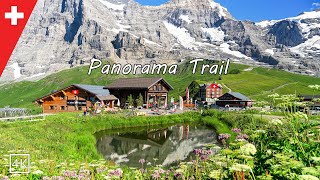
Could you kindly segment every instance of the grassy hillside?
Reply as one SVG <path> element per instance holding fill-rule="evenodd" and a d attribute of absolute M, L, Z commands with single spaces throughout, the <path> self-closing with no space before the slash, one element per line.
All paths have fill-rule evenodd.
<path fill-rule="evenodd" d="M 205 82 L 212 82 L 216 81 L 224 85 L 236 92 L 240 92 L 250 97 L 255 100 L 259 100 L 266 99 L 267 95 L 276 92 L 280 94 L 291 94 L 295 93 L 300 94 L 311 94 L 314 92 L 306 86 L 313 84 L 320 84 L 320 78 L 315 78 L 307 76 L 299 75 L 273 69 L 257 68 L 249 68 L 248 66 L 236 64 L 231 64 L 230 67 L 229 72 L 235 69 L 241 70 L 239 74 L 230 74 L 221 76 L 206 74 L 202 75 L 198 72 L 197 74 L 192 74 L 192 66 L 186 63 L 179 66 L 179 72 L 175 75 L 162 75 L 175 89 L 170 92 L 170 96 L 177 97 L 180 95 L 184 95 L 186 87 L 194 80 L 199 80 Z M 15 107 L 37 107 L 37 105 L 31 103 L 38 98 L 49 93 L 53 90 L 57 90 L 72 84 L 80 83 L 84 84 L 105 85 L 120 77 L 127 77 L 129 76 L 117 75 L 102 75 L 99 70 L 93 71 L 91 75 L 87 75 L 88 67 L 77 67 L 77 68 L 66 70 L 56 73 L 36 82 L 21 82 L 0 86 L 0 107 L 8 106 Z M 227 88 L 225 86 L 224 91 L 227 92 Z"/>

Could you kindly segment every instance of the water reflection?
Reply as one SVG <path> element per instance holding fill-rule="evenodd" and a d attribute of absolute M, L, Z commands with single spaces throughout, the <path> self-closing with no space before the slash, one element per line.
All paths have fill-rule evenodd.
<path fill-rule="evenodd" d="M 112 160 L 117 164 L 122 164 L 134 167 L 140 167 L 139 160 L 144 159 L 148 162 L 154 162 L 156 158 L 156 164 L 169 165 L 177 161 L 182 161 L 190 158 L 193 150 L 204 146 L 208 144 L 217 143 L 215 132 L 207 127 L 202 125 L 186 125 L 179 125 L 168 127 L 144 129 L 128 129 L 129 132 L 114 132 L 110 135 L 110 131 L 101 132 L 97 134 L 97 148 L 100 153 L 104 155 L 105 159 Z"/>

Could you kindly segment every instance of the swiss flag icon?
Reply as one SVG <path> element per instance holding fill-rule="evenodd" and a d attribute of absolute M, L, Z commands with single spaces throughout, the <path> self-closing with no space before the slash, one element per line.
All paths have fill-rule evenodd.
<path fill-rule="evenodd" d="M 0 77 L 3 72 L 8 61 L 21 35 L 36 4 L 37 0 L 0 0 Z"/>

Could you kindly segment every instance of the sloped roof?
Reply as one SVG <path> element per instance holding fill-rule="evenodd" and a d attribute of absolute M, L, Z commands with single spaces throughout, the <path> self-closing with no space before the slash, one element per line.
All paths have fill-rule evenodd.
<path fill-rule="evenodd" d="M 56 91 L 46 95 L 34 101 L 38 101 L 45 98 L 60 92 L 64 90 L 68 89 L 72 87 L 74 87 L 84 90 L 97 96 L 98 95 L 110 95 L 110 93 L 108 89 L 104 89 L 104 86 L 87 85 L 85 84 L 75 84 L 71 85 L 62 89 Z"/>
<path fill-rule="evenodd" d="M 316 94 L 318 95 L 300 95 L 297 97 L 303 98 L 305 100 L 317 99 L 320 98 L 320 95 Z"/>
<path fill-rule="evenodd" d="M 106 89 L 147 89 L 149 88 L 158 82 L 162 80 L 169 88 L 171 91 L 173 88 L 173 87 L 161 77 L 153 77 L 151 78 L 122 78 L 118 79 L 114 82 L 104 87 Z"/>
<path fill-rule="evenodd" d="M 227 93 L 241 100 L 247 101 L 251 100 L 249 98 L 242 94 L 238 92 L 229 92 Z"/>
<path fill-rule="evenodd" d="M 73 85 L 79 88 L 87 91 L 95 95 L 110 95 L 110 93 L 108 89 L 104 89 L 104 86 L 89 85 L 83 84 L 75 84 Z"/>
<path fill-rule="evenodd" d="M 113 95 L 97 95 L 97 98 L 102 101 L 106 100 L 110 101 L 111 100 L 118 100 L 118 98 Z"/>

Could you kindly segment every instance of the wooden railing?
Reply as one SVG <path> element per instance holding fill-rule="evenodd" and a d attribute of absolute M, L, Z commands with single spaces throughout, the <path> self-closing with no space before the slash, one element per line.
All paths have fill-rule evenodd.
<path fill-rule="evenodd" d="M 10 117 L 6 117 L 0 118 L 0 122 L 6 122 L 21 121 L 36 121 L 45 120 L 45 117 L 49 115 L 42 114 L 40 115 L 36 115 L 24 116 Z"/>

